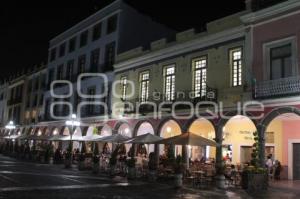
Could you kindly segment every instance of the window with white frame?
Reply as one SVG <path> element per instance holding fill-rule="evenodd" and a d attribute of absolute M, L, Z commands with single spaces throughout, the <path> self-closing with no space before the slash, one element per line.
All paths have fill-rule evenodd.
<path fill-rule="evenodd" d="M 232 73 L 232 86 L 241 86 L 242 84 L 242 49 L 240 48 L 235 48 L 237 49 L 232 49 L 230 52 L 231 63 Z"/>
<path fill-rule="evenodd" d="M 192 62 L 192 64 L 194 72 L 194 97 L 202 97 L 206 96 L 206 91 L 207 83 L 206 85 L 207 75 L 207 57 L 205 56 L 203 57 L 194 59 Z"/>
<path fill-rule="evenodd" d="M 171 101 L 175 99 L 175 64 L 167 66 L 164 69 L 164 86 L 165 100 L 167 101 Z"/>
<path fill-rule="evenodd" d="M 127 77 L 126 76 L 122 76 L 120 82 L 121 80 L 121 98 L 122 100 L 126 100 L 127 88 Z"/>
<path fill-rule="evenodd" d="M 146 102 L 148 101 L 149 93 L 149 71 L 145 71 L 145 72 L 140 73 L 140 102 Z"/>

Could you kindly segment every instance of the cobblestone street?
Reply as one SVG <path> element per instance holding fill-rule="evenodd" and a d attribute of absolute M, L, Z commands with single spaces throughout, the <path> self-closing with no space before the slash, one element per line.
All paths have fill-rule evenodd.
<path fill-rule="evenodd" d="M 282 186 L 278 183 L 276 188 L 270 188 L 267 194 L 258 196 L 251 197 L 241 189 L 229 190 L 218 190 L 214 189 L 206 190 L 200 190 L 185 188 L 177 190 L 168 185 L 156 183 L 156 184 L 138 181 L 136 182 L 128 182 L 123 178 L 115 177 L 113 179 L 103 175 L 93 175 L 90 171 L 80 172 L 75 168 L 69 170 L 63 169 L 63 165 L 46 165 L 24 162 L 20 162 L 7 157 L 0 156 L 0 198 L 6 199 L 9 198 L 41 198 L 45 199 L 50 198 L 123 198 L 184 198 L 259 198 L 300 198 L 300 190 L 292 186 Z"/>

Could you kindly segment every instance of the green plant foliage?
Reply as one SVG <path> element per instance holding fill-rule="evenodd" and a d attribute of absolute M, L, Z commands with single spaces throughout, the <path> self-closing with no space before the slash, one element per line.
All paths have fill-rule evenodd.
<path fill-rule="evenodd" d="M 174 165 L 174 171 L 176 174 L 180 174 L 183 173 L 183 165 L 182 156 L 178 155 L 175 160 Z"/>
<path fill-rule="evenodd" d="M 120 147 L 120 145 L 117 145 L 116 149 L 113 151 L 109 160 L 109 164 L 112 166 L 116 165 L 117 161 L 117 158 Z"/>
<path fill-rule="evenodd" d="M 136 161 L 135 158 L 131 158 L 126 161 L 126 165 L 130 168 L 134 168 L 135 166 Z"/>
<path fill-rule="evenodd" d="M 155 153 L 153 152 L 152 151 L 149 155 L 149 160 L 148 164 L 149 170 L 156 170 L 157 168 L 157 166 L 155 158 Z"/>
<path fill-rule="evenodd" d="M 260 167 L 259 162 L 259 155 L 261 151 L 260 151 L 261 149 L 259 141 L 259 137 L 257 132 L 254 132 L 253 134 L 255 143 L 253 145 L 253 150 L 251 156 L 252 158 L 250 163 L 251 165 L 246 168 L 246 172 L 262 174 L 267 172 L 266 168 Z"/>
<path fill-rule="evenodd" d="M 93 129 L 93 135 L 97 135 L 98 134 L 98 130 L 95 126 Z"/>
<path fill-rule="evenodd" d="M 99 161 L 99 148 L 97 143 L 94 143 L 93 159 L 94 164 L 95 163 L 98 163 Z"/>

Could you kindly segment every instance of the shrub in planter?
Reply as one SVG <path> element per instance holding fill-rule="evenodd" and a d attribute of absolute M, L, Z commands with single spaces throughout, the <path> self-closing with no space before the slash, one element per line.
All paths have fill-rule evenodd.
<path fill-rule="evenodd" d="M 93 173 L 97 174 L 98 172 L 99 174 L 99 153 L 98 144 L 95 143 L 94 147 L 93 156 Z"/>
<path fill-rule="evenodd" d="M 79 155 L 78 164 L 78 169 L 80 170 L 84 170 L 85 168 L 85 161 L 86 155 L 85 157 L 86 149 L 84 142 L 82 145 L 81 152 Z"/>
<path fill-rule="evenodd" d="M 184 166 L 182 162 L 182 158 L 179 154 L 176 158 L 174 165 L 174 171 L 175 175 L 174 178 L 175 178 L 174 182 L 175 187 L 180 188 L 178 187 L 182 187 L 183 181 L 182 183 L 183 179 L 183 176 Z"/>
<path fill-rule="evenodd" d="M 62 157 L 61 158 L 61 153 L 60 149 L 56 149 L 54 154 L 53 161 L 54 164 L 58 164 L 61 163 Z"/>
<path fill-rule="evenodd" d="M 46 145 L 44 155 L 44 161 L 45 163 L 49 163 L 50 161 L 51 158 L 53 163 L 53 153 L 54 155 L 53 150 L 53 146 L 51 144 L 47 144 L 49 145 Z"/>
<path fill-rule="evenodd" d="M 115 171 L 115 167 L 117 163 L 117 159 L 118 151 L 120 146 L 118 145 L 114 151 L 113 151 L 109 160 L 110 171 L 110 175 L 114 175 Z"/>
<path fill-rule="evenodd" d="M 253 194 L 254 193 L 261 192 L 267 189 L 268 187 L 268 174 L 267 169 L 259 166 L 259 158 L 258 158 L 260 151 L 260 145 L 257 132 L 254 132 L 253 134 L 255 142 L 253 145 L 253 151 L 251 155 L 252 156 L 251 165 L 246 168 L 245 169 L 242 174 L 242 180 L 241 184 L 243 188 L 247 190 L 248 192 Z"/>
<path fill-rule="evenodd" d="M 136 161 L 133 157 L 131 158 L 126 161 L 126 163 L 128 170 L 127 178 L 129 179 L 133 179 L 136 178 L 136 174 L 135 165 Z"/>
<path fill-rule="evenodd" d="M 149 160 L 148 165 L 149 171 L 148 176 L 148 180 L 152 182 L 156 181 L 157 177 L 157 166 L 155 157 L 155 153 L 153 152 L 152 151 L 149 155 Z"/>
<path fill-rule="evenodd" d="M 67 150 L 65 154 L 64 161 L 65 168 L 71 168 L 72 160 L 72 148 L 71 143 L 70 143 Z"/>
<path fill-rule="evenodd" d="M 17 142 L 14 144 L 14 157 L 18 158 L 19 152 L 19 146 Z"/>

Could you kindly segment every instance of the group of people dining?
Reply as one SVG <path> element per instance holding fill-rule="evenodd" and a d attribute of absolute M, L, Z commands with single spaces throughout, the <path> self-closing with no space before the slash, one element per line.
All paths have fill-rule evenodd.
<path fill-rule="evenodd" d="M 283 168 L 282 169 L 281 162 L 277 160 L 275 160 L 273 159 L 273 155 L 271 154 L 270 153 L 267 157 L 267 159 L 265 165 L 268 170 L 268 172 L 270 179 L 279 180 L 280 180 L 280 175 Z"/>

